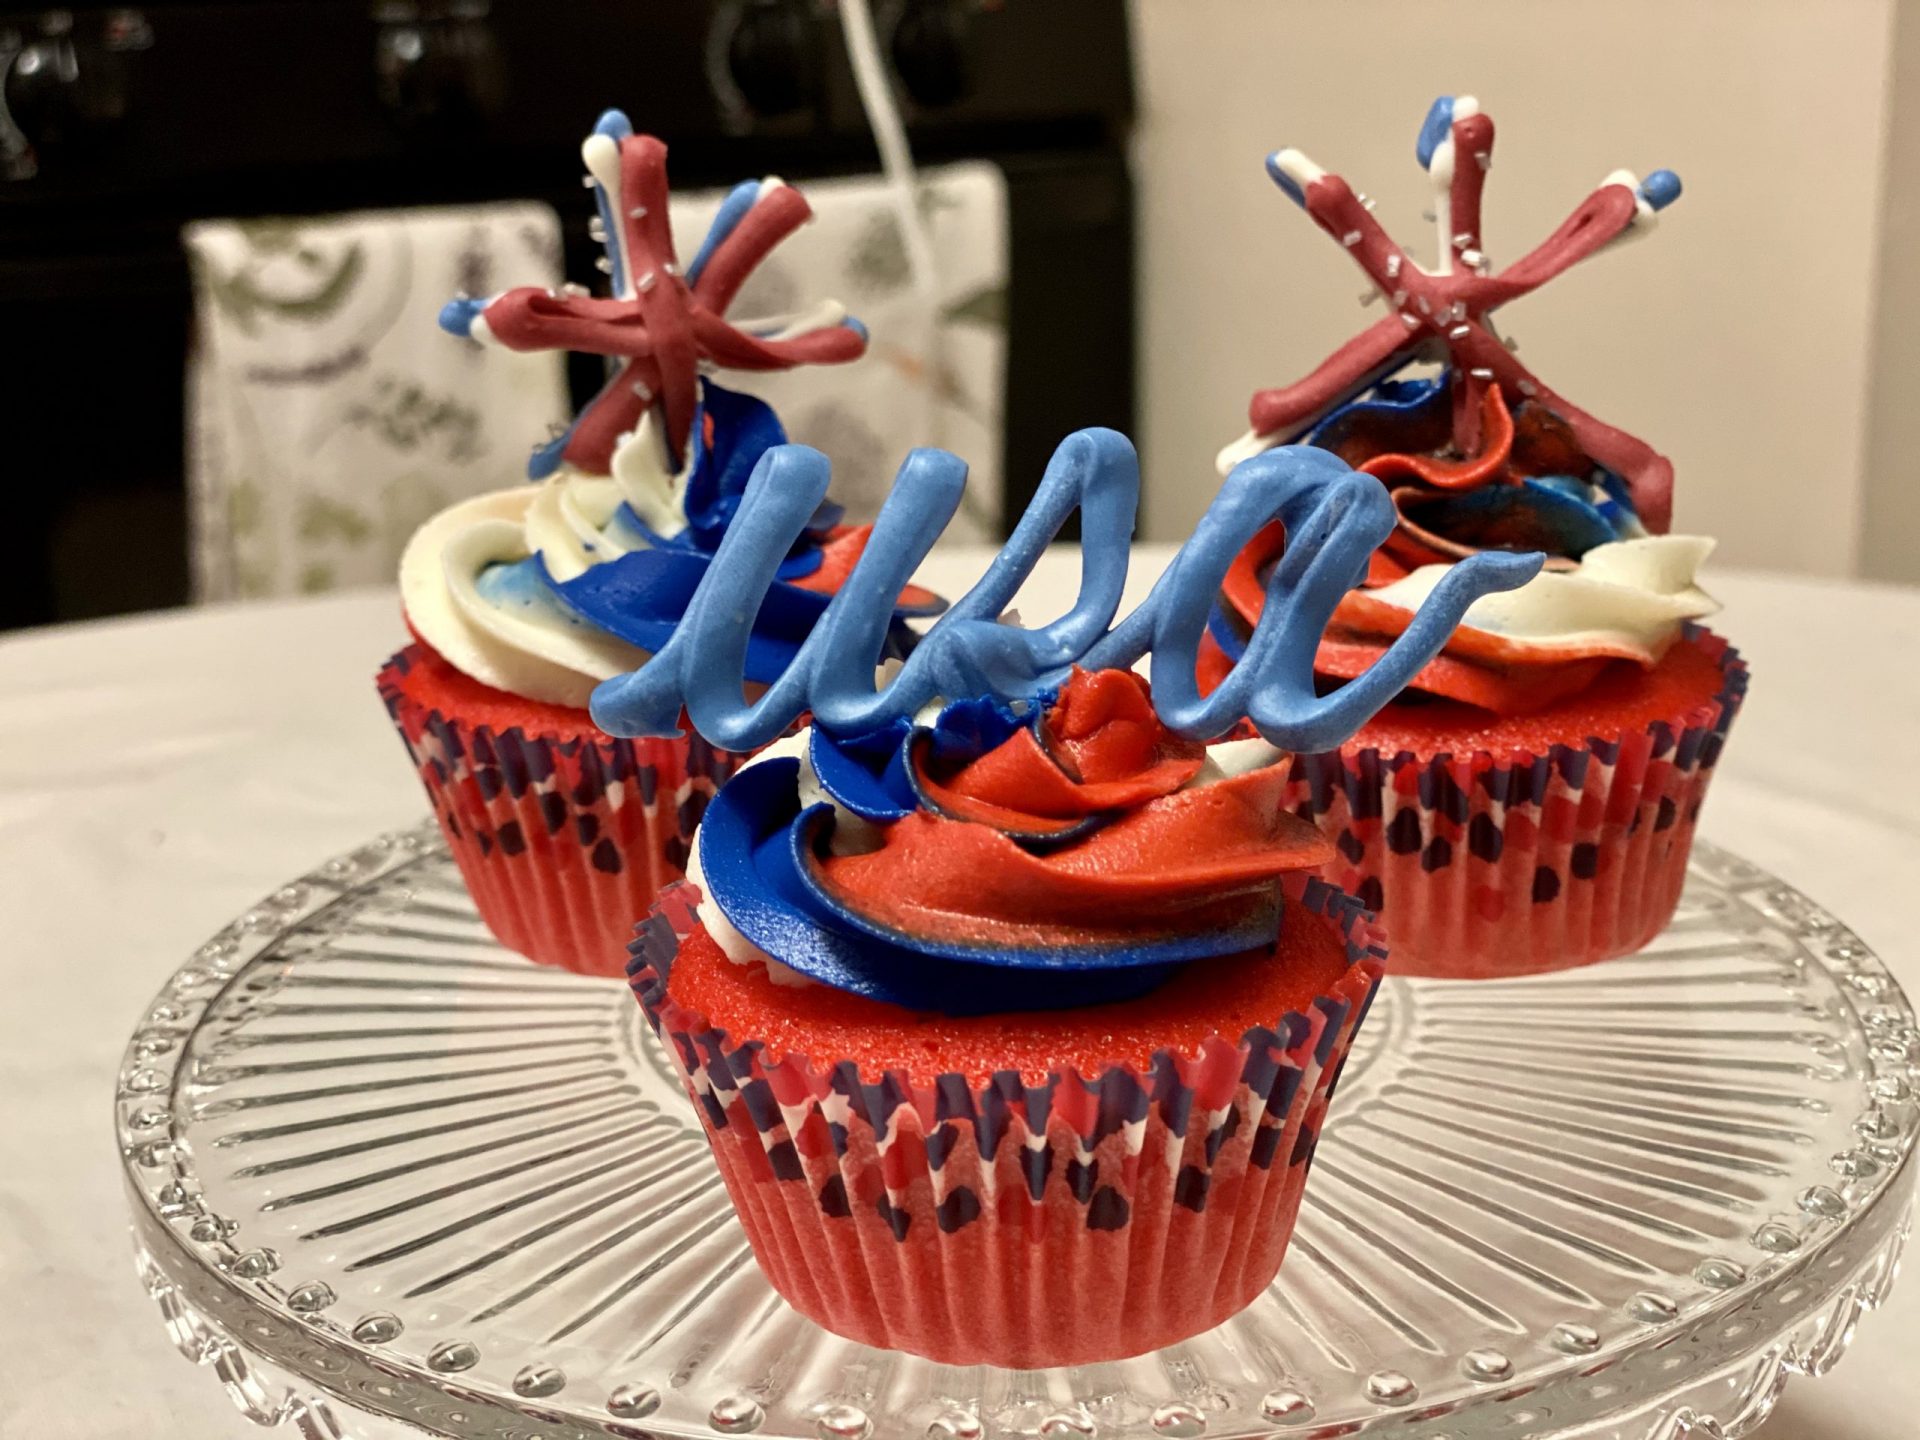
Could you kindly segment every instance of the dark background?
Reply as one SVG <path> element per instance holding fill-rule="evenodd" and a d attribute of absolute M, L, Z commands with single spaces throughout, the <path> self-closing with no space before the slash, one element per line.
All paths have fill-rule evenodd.
<path fill-rule="evenodd" d="M 519 198 L 547 199 L 566 222 L 569 276 L 593 274 L 577 146 L 601 110 L 616 105 L 672 145 L 675 184 L 704 188 L 774 171 L 795 178 L 874 170 L 876 155 L 848 66 L 837 11 L 823 0 L 381 0 L 244 0 L 0 13 L 0 311 L 13 559 L 0 570 L 0 629 L 184 603 L 189 598 L 182 409 L 192 303 L 179 228 L 188 220 Z M 1009 513 L 1021 510 L 1064 423 L 1133 428 L 1133 203 L 1124 150 L 1134 100 L 1122 0 L 1058 0 L 1006 6 L 973 0 L 880 0 L 874 15 L 918 161 L 992 158 L 1008 176 L 1010 280 L 1004 472 Z M 578 400 L 597 388 L 599 362 L 577 358 L 569 375 Z"/>

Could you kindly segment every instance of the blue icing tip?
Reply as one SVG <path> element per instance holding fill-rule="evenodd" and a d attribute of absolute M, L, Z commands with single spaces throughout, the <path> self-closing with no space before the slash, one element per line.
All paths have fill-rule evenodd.
<path fill-rule="evenodd" d="M 1429 168 L 1440 145 L 1449 138 L 1454 116 L 1454 96 L 1441 96 L 1434 101 L 1423 122 L 1416 141 L 1416 154 L 1422 169 Z"/>
<path fill-rule="evenodd" d="M 605 110 L 598 119 L 594 127 L 594 134 L 609 136 L 617 141 L 632 136 L 634 132 L 631 123 L 626 113 L 616 108 Z"/>
<path fill-rule="evenodd" d="M 1304 208 L 1305 204 L 1304 192 L 1294 179 L 1285 172 L 1278 163 L 1278 152 L 1267 156 L 1265 163 L 1267 171 L 1274 182 L 1293 202 Z"/>
<path fill-rule="evenodd" d="M 857 334 L 863 342 L 870 341 L 870 333 L 868 327 L 856 317 L 849 315 L 842 320 L 845 327 Z"/>
<path fill-rule="evenodd" d="M 1638 193 L 1656 212 L 1662 210 L 1679 198 L 1682 192 L 1682 182 L 1676 173 L 1666 168 L 1651 173 L 1642 180 Z"/>
<path fill-rule="evenodd" d="M 473 322 L 486 307 L 487 301 L 463 297 L 448 301 L 438 313 L 438 323 L 443 330 L 451 334 L 465 338 L 470 336 Z"/>

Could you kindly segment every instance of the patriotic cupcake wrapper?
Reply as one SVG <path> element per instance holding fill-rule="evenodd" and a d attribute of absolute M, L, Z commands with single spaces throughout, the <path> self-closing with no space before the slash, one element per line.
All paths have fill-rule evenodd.
<path fill-rule="evenodd" d="M 1018 1072 L 998 1072 L 982 1085 L 950 1072 L 925 1085 L 897 1072 L 862 1074 L 852 1062 L 790 1054 L 775 1062 L 752 1036 L 731 1036 L 673 1000 L 666 984 L 682 941 L 694 930 L 697 890 L 686 884 L 667 889 L 632 946 L 631 986 L 692 1096 L 755 1257 L 775 1289 L 799 1312 L 847 1338 L 948 1363 L 1030 1368 L 1118 1359 L 1158 1348 L 1219 1325 L 1253 1300 L 1280 1269 L 1336 1077 L 1384 969 L 1380 931 L 1356 900 L 1315 877 L 1300 874 L 1288 883 L 1291 917 L 1331 926 L 1343 938 L 1351 965 L 1328 995 L 1232 1041 L 1216 1036 L 1192 1056 L 1158 1053 L 1147 1071 L 1117 1067 L 1095 1078 L 1068 1071 L 1029 1085 Z"/>
<path fill-rule="evenodd" d="M 1748 682 L 1747 667 L 1722 637 L 1691 625 L 1683 638 L 1719 664 L 1723 684 L 1711 701 L 1632 731 L 1554 746 L 1549 752 L 1426 756 L 1353 747 L 1294 761 L 1287 801 L 1297 814 L 1318 824 L 1340 852 L 1321 872 L 1379 914 L 1391 938 L 1396 974 L 1442 978 L 1504 977 L 1573 967 L 1636 951 L 1660 933 L 1678 904 L 1700 807 Z"/>
<path fill-rule="evenodd" d="M 378 677 L 379 688 L 482 920 L 503 945 L 539 962 L 586 974 L 622 975 L 633 930 L 663 887 L 682 878 L 693 834 L 709 799 L 742 759 L 697 738 L 627 740 L 569 726 L 569 712 L 554 710 L 554 727 L 539 733 L 469 724 L 451 707 L 431 706 L 409 696 L 403 686 L 412 649 L 390 658 Z"/>

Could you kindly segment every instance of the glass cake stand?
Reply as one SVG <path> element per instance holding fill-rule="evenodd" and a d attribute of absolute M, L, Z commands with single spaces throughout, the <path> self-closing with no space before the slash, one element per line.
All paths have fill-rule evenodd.
<path fill-rule="evenodd" d="M 142 1278 L 182 1353 L 212 1370 L 248 1418 L 318 1438 L 430 1432 L 491 1437 L 1101 1437 L 1392 1436 L 1399 1440 L 1703 1440 L 1744 1435 L 1764 1419 L 1789 1376 L 1825 1372 L 1890 1285 L 1911 1209 L 1920 1041 L 1911 1007 L 1882 965 L 1837 919 L 1727 852 L 1698 844 L 1683 905 L 1663 937 L 1639 956 L 1552 977 L 1466 984 L 1389 980 L 1348 1064 L 1280 1283 L 1228 1325 L 1160 1353 L 1117 1363 L 1031 1373 L 943 1366 L 838 1340 L 787 1309 L 756 1270 L 691 1111 L 624 986 L 536 968 L 497 947 L 478 921 L 436 832 L 426 826 L 378 840 L 286 886 L 217 934 L 167 984 L 131 1039 L 114 1106 Z"/>

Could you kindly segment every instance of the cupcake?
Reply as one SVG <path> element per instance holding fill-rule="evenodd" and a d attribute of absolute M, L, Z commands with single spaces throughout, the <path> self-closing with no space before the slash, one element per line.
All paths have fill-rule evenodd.
<path fill-rule="evenodd" d="M 619 974 L 632 924 L 681 871 L 704 804 L 740 758 L 696 739 L 619 739 L 597 730 L 585 707 L 596 683 L 641 667 L 668 638 L 716 552 L 758 458 L 786 438 L 769 406 L 709 379 L 708 369 L 767 370 L 856 359 L 866 348 L 866 332 L 834 302 L 780 321 L 732 323 L 723 317 L 744 280 L 773 247 L 809 217 L 805 199 L 776 178 L 736 187 L 683 272 L 668 231 L 666 148 L 609 111 L 583 146 L 612 293 L 528 288 L 448 303 L 439 319 L 452 334 L 520 350 L 569 349 L 606 357 L 610 380 L 566 430 L 534 450 L 527 487 L 466 499 L 428 520 L 401 557 L 401 597 L 413 642 L 382 668 L 377 682 L 480 914 L 501 943 L 538 961 L 586 973 Z M 755 685 L 777 677 L 861 555 L 870 527 L 848 527 L 823 503 L 795 538 L 748 638 L 745 675 Z M 903 655 L 913 642 L 906 615 L 937 611 L 935 597 L 907 587 L 886 622 L 888 653 Z"/>
<path fill-rule="evenodd" d="M 1400 973 L 1440 977 L 1506 976 L 1576 966 L 1636 950 L 1662 930 L 1678 902 L 1701 802 L 1748 680 L 1737 651 L 1699 623 L 1718 607 L 1694 582 L 1712 540 L 1669 532 L 1673 466 L 1644 443 L 1591 416 L 1531 374 L 1493 327 L 1492 311 L 1609 244 L 1645 231 L 1681 188 L 1671 172 L 1610 175 L 1551 237 L 1507 269 L 1493 270 L 1481 239 L 1480 203 L 1494 126 L 1470 96 L 1437 100 L 1421 131 L 1416 152 L 1432 183 L 1440 238 L 1437 268 L 1422 270 L 1389 238 L 1351 186 L 1290 149 L 1269 158 L 1272 179 L 1355 258 L 1386 300 L 1388 313 L 1298 383 L 1253 396 L 1250 433 L 1221 453 L 1221 468 L 1294 440 L 1329 451 L 1382 482 L 1392 502 L 1394 526 L 1360 583 L 1338 605 L 1314 663 L 1328 688 L 1362 672 L 1405 627 L 1424 597 L 1470 557 L 1501 551 L 1544 552 L 1544 570 L 1526 586 L 1477 601 L 1437 657 L 1343 746 L 1296 762 L 1289 801 L 1338 847 L 1323 875 L 1357 894 L 1389 926 Z M 1260 533 L 1229 568 L 1200 658 L 1203 690 L 1241 655 L 1266 603 L 1267 578 L 1288 550 L 1282 527 Z"/>
<path fill-rule="evenodd" d="M 685 883 L 668 889 L 634 943 L 630 981 L 694 1102 L 755 1257 L 775 1289 L 803 1314 L 845 1337 L 946 1362 L 1027 1368 L 1122 1359 L 1219 1325 L 1264 1291 L 1280 1268 L 1336 1079 L 1388 959 L 1380 931 L 1356 900 L 1318 877 L 1334 846 L 1286 806 L 1292 750 L 1327 748 L 1429 659 L 1468 602 L 1531 574 L 1533 561 L 1478 556 L 1426 604 L 1407 636 L 1340 696 L 1314 694 L 1313 639 L 1391 521 L 1384 494 L 1331 455 L 1292 447 L 1243 464 L 1149 600 L 1114 628 L 1138 483 L 1131 446 L 1097 430 L 1068 438 L 1002 556 L 876 693 L 874 669 L 885 598 L 953 511 L 964 467 L 941 452 L 916 452 L 882 512 L 867 556 L 784 678 L 754 705 L 740 699 L 741 595 L 757 593 L 825 478 L 825 461 L 797 446 L 771 454 L 749 487 L 733 541 L 708 574 L 681 630 L 648 669 L 601 687 L 593 713 L 613 733 L 648 733 L 685 711 L 714 742 L 764 742 L 804 710 L 814 722 L 740 768 L 706 808 Z M 1227 560 L 1273 516 L 1315 539 L 1277 585 L 1244 664 L 1204 700 L 1194 689 L 1195 651 Z M 1075 502 L 1083 506 L 1084 586 L 1072 612 L 1034 632 L 997 618 Z M 1260 732 L 1237 743 L 1206 744 L 1242 720 Z M 1152 649 L 1153 684 L 1129 668 Z"/>

